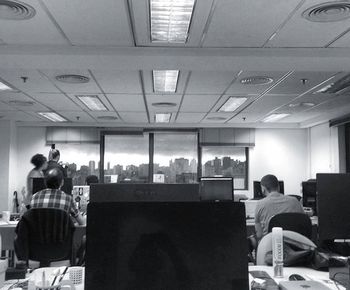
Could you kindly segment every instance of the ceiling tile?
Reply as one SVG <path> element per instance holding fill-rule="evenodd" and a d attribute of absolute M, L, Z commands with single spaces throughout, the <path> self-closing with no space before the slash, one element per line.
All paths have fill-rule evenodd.
<path fill-rule="evenodd" d="M 95 77 L 97 81 L 102 88 L 105 93 L 112 93 L 141 94 L 142 92 L 140 82 L 139 71 L 119 71 L 117 70 L 113 71 L 107 70 L 105 71 L 93 70 L 92 73 Z"/>
<path fill-rule="evenodd" d="M 76 99 L 74 103 L 70 98 L 63 94 L 38 93 L 38 94 L 33 95 L 34 98 L 42 103 L 47 106 L 54 110 L 61 111 L 61 110 L 70 111 L 78 111 L 83 109 L 77 105 L 78 101 Z"/>
<path fill-rule="evenodd" d="M 318 85 L 332 76 L 336 74 L 336 72 L 295 72 L 287 78 L 277 86 L 270 91 L 269 94 L 299 94 L 303 93 L 312 88 Z M 303 79 L 307 80 L 303 84 Z"/>
<path fill-rule="evenodd" d="M 186 123 L 190 124 L 191 123 L 198 123 L 202 120 L 205 115 L 205 113 L 179 113 L 177 119 L 176 118 L 176 123 Z"/>
<path fill-rule="evenodd" d="M 300 123 L 306 121 L 310 119 L 312 119 L 320 115 L 319 113 L 302 112 L 300 113 L 296 113 L 291 115 L 287 117 L 282 119 L 279 121 L 277 122 L 284 123 Z"/>
<path fill-rule="evenodd" d="M 200 122 L 203 123 L 225 123 L 227 120 L 233 116 L 233 113 L 210 113 Z"/>
<path fill-rule="evenodd" d="M 119 112 L 120 115 L 124 122 L 131 123 L 148 123 L 147 114 L 144 112 Z"/>
<path fill-rule="evenodd" d="M 11 106 L 10 106 L 6 103 L 2 101 L 0 101 L 0 111 L 16 111 L 17 109 Z"/>
<path fill-rule="evenodd" d="M 312 22 L 302 17 L 302 13 L 307 9 L 317 4 L 323 3 L 318 0 L 307 0 L 294 14 L 292 18 L 287 23 L 269 43 L 267 46 L 280 47 L 323 47 L 346 29 L 350 24 L 349 18 L 343 21 L 331 22 Z"/>
<path fill-rule="evenodd" d="M 96 122 L 97 121 L 86 112 L 80 111 L 57 111 L 57 113 L 61 115 L 70 121 L 76 123 L 92 122 Z"/>
<path fill-rule="evenodd" d="M 222 94 L 224 91 L 230 84 L 237 74 L 239 72 L 229 72 L 207 71 L 193 71 L 186 91 L 187 94 Z"/>
<path fill-rule="evenodd" d="M 133 42 L 126 7 L 126 1 L 121 1 L 105 0 L 100 5 L 94 0 L 84 0 L 83 6 L 81 1 L 61 0 L 59 1 L 45 1 L 45 5 L 47 6 L 51 13 L 73 45 L 103 45 L 126 46 L 133 46 Z"/>
<path fill-rule="evenodd" d="M 97 121 L 97 122 L 102 123 L 106 123 L 113 122 L 113 123 L 117 122 L 121 122 L 124 120 L 121 120 L 118 116 L 116 112 L 102 112 L 92 111 L 88 113 L 93 116 Z M 98 118 L 100 117 L 115 117 L 118 119 L 112 120 Z"/>
<path fill-rule="evenodd" d="M 120 94 L 108 94 L 107 97 L 109 100 L 113 105 L 117 111 L 125 111 L 144 112 L 145 110 L 145 106 L 144 102 L 143 97 L 142 95 L 138 95 Z"/>
<path fill-rule="evenodd" d="M 235 116 L 230 120 L 229 119 L 228 123 L 238 123 L 242 124 L 247 123 L 253 123 L 261 119 L 264 115 L 264 113 L 262 112 L 253 112 L 255 113 L 242 112 Z"/>
<path fill-rule="evenodd" d="M 212 108 L 215 103 L 220 97 L 220 95 L 190 95 L 188 94 L 184 96 L 183 102 L 181 108 L 180 112 L 207 112 Z"/>
<path fill-rule="evenodd" d="M 47 110 L 47 108 L 41 104 L 36 102 L 31 98 L 30 99 L 27 95 L 20 93 L 11 93 L 1 92 L 0 95 L 0 101 L 1 101 L 15 108 L 25 111 L 38 111 Z M 19 106 L 15 104 L 11 105 L 8 103 L 11 101 L 17 101 L 34 102 L 34 105 L 30 106 Z"/>
<path fill-rule="evenodd" d="M 33 18 L 26 20 L 12 21 L 14 20 L 0 20 L 1 33 L 0 36 L 3 41 L 7 44 L 29 44 L 38 45 L 42 44 L 57 45 L 69 45 L 65 39 L 60 33 L 59 31 L 36 0 L 26 0 L 25 2 L 31 6 L 36 10 L 36 14 Z"/>
<path fill-rule="evenodd" d="M 247 71 L 243 71 L 239 76 L 236 81 L 232 84 L 226 93 L 229 94 L 241 95 L 254 94 L 259 94 L 263 92 L 270 87 L 287 72 L 278 72 L 270 71 L 272 72 Z M 242 84 L 241 81 L 242 80 L 249 77 L 258 77 L 256 76 L 268 77 L 273 79 L 273 82 L 267 84 L 251 85 L 246 84 Z"/>
<path fill-rule="evenodd" d="M 54 84 L 65 93 L 101 93 L 100 89 L 99 88 L 95 82 L 91 77 L 89 71 L 85 70 L 58 70 L 52 69 L 54 70 L 42 70 L 43 73 L 48 77 L 49 77 Z M 89 82 L 85 83 L 67 83 L 56 80 L 56 76 L 58 76 L 59 75 L 81 75 L 90 78 Z"/>
<path fill-rule="evenodd" d="M 177 112 L 179 108 L 179 106 L 181 99 L 181 95 L 146 95 L 147 104 L 150 111 L 159 112 Z M 151 104 L 155 103 L 159 103 L 160 102 L 169 102 L 177 104 L 173 107 L 156 107 Z"/>
<path fill-rule="evenodd" d="M 0 116 L 3 116 L 0 120 L 9 120 L 21 122 L 37 122 L 41 120 L 38 116 L 37 118 L 34 112 L 28 112 L 16 111 L 17 112 L 10 111 L 6 111 L 8 112 L 0 112 Z"/>
<path fill-rule="evenodd" d="M 33 69 L 23 69 L 19 70 L 0 70 L 0 77 L 11 85 L 15 88 L 27 93 L 47 92 L 56 93 L 60 91 L 46 78 L 41 75 L 37 70 Z M 22 80 L 22 77 L 27 78 Z"/>
<path fill-rule="evenodd" d="M 261 47 L 265 42 L 296 7 L 300 1 L 298 0 L 283 1 L 275 0 L 269 0 L 268 3 L 264 1 L 248 0 L 243 1 L 239 0 L 222 0 L 217 2 L 213 16 L 211 20 L 209 28 L 204 41 L 204 46 L 211 47 Z"/>

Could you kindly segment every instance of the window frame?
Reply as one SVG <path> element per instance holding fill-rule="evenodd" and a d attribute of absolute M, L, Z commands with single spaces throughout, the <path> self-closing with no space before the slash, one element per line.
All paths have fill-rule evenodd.
<path fill-rule="evenodd" d="M 245 176 L 246 176 L 244 184 L 244 188 L 237 189 L 235 188 L 233 189 L 238 191 L 241 190 L 248 190 L 249 178 L 249 147 L 245 146 L 237 146 L 236 144 L 232 143 L 201 143 L 200 146 L 200 152 L 201 160 L 200 161 L 201 175 L 199 176 L 204 177 L 208 177 L 206 176 L 202 176 L 202 157 L 203 147 L 234 147 L 245 148 L 246 164 Z"/>
<path fill-rule="evenodd" d="M 188 128 L 180 129 L 152 128 L 153 129 L 133 130 L 106 130 L 100 132 L 100 182 L 104 184 L 104 168 L 105 146 L 105 136 L 112 135 L 118 136 L 119 135 L 144 135 L 144 133 L 149 133 L 149 157 L 148 180 L 149 183 L 153 183 L 154 156 L 154 134 L 158 132 L 162 132 L 171 134 L 172 133 L 192 133 L 197 134 L 197 177 L 198 181 L 201 175 L 200 149 L 200 134 L 199 129 L 186 129 Z"/>

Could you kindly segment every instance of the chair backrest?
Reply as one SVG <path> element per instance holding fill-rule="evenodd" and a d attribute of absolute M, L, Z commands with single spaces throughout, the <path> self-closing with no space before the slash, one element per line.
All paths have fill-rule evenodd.
<path fill-rule="evenodd" d="M 265 261 L 265 258 L 267 253 L 272 251 L 272 235 L 273 234 L 269 233 L 262 238 L 257 248 L 256 255 L 256 265 L 267 265 Z M 291 231 L 287 230 L 283 230 L 283 236 L 295 241 L 297 241 L 308 246 L 316 248 L 317 246 L 310 240 L 306 237 L 298 233 Z"/>
<path fill-rule="evenodd" d="M 60 209 L 36 208 L 30 210 L 23 215 L 17 226 L 16 231 L 17 236 L 15 240 L 15 250 L 19 259 L 28 261 L 29 260 L 39 261 L 41 267 L 45 266 L 49 266 L 50 262 L 66 260 L 72 261 L 72 242 L 74 229 L 74 225 L 68 213 Z"/>
<path fill-rule="evenodd" d="M 268 231 L 271 232 L 273 227 L 281 227 L 285 230 L 288 230 L 296 232 L 301 234 L 306 237 L 310 239 L 312 238 L 312 224 L 310 219 L 309 216 L 303 213 L 279 213 L 281 214 L 277 214 L 271 218 L 269 222 Z"/>

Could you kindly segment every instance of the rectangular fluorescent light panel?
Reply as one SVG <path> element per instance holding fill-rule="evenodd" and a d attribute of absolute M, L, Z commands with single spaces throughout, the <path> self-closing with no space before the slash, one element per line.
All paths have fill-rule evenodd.
<path fill-rule="evenodd" d="M 87 107 L 92 111 L 107 111 L 108 109 L 106 107 L 99 98 L 98 96 L 94 95 L 76 95 L 77 98 Z"/>
<path fill-rule="evenodd" d="M 0 81 L 0 89 L 1 91 L 6 90 L 13 90 L 13 89 L 4 83 Z"/>
<path fill-rule="evenodd" d="M 159 92 L 163 93 L 164 92 L 175 93 L 176 91 L 179 73 L 179 70 L 153 70 L 153 82 L 154 92 Z"/>
<path fill-rule="evenodd" d="M 248 98 L 244 97 L 229 97 L 225 103 L 219 108 L 218 112 L 233 112 L 243 104 Z"/>
<path fill-rule="evenodd" d="M 192 17 L 195 0 L 150 0 L 151 34 L 151 41 L 154 42 L 183 43 L 187 41 L 191 19 Z"/>
<path fill-rule="evenodd" d="M 172 113 L 158 113 L 156 114 L 155 115 L 155 122 L 158 123 L 169 123 L 171 118 Z"/>
<path fill-rule="evenodd" d="M 280 113 L 282 114 L 272 114 L 263 119 L 262 122 L 275 122 L 284 118 L 290 115 L 291 114 L 284 113 Z"/>
<path fill-rule="evenodd" d="M 38 112 L 38 114 L 53 122 L 66 122 L 67 120 L 61 116 L 56 113 L 52 112 Z"/>

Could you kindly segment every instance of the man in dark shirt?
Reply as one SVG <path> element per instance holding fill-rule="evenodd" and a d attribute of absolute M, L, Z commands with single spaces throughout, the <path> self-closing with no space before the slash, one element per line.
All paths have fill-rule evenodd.
<path fill-rule="evenodd" d="M 49 160 L 47 168 L 45 172 L 44 173 L 48 172 L 50 169 L 54 169 L 54 168 L 58 169 L 62 172 L 63 176 L 63 177 L 67 177 L 67 173 L 65 169 L 58 163 L 60 159 L 60 151 L 56 149 L 53 149 L 51 153 L 52 154 L 52 158 L 53 159 Z"/>

